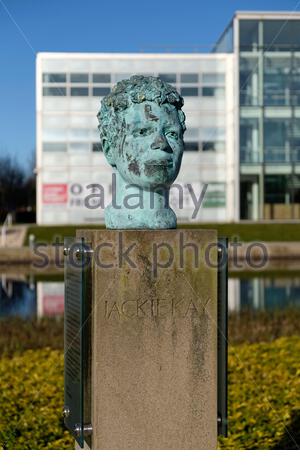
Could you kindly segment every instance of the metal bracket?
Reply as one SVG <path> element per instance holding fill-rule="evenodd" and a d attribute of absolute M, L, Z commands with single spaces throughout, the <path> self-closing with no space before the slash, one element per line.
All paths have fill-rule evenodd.
<path fill-rule="evenodd" d="M 94 252 L 95 251 L 91 248 L 87 246 L 83 249 L 79 248 L 75 250 L 75 254 L 76 258 L 80 258 L 83 255 L 92 255 Z M 63 253 L 65 257 L 69 255 L 71 251 L 71 247 L 64 247 Z"/>
<path fill-rule="evenodd" d="M 92 435 L 93 429 L 91 424 L 87 424 L 83 426 L 83 433 L 85 437 L 88 436 Z M 80 436 L 82 429 L 81 425 L 77 424 L 76 424 L 74 428 L 74 433 L 78 436 Z"/>
<path fill-rule="evenodd" d="M 70 414 L 70 408 L 66 406 L 65 405 L 63 409 L 63 413 L 62 413 L 64 418 L 68 418 Z"/>

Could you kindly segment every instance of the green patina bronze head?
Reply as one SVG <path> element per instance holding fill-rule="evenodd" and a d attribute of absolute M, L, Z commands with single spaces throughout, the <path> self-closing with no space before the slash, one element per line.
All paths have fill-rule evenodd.
<path fill-rule="evenodd" d="M 185 115 L 181 109 L 183 105 L 183 99 L 178 93 L 175 88 L 159 79 L 154 77 L 133 76 L 129 79 L 124 80 L 116 84 L 111 93 L 102 100 L 100 110 L 98 114 L 100 137 L 104 153 L 108 161 L 116 170 L 117 175 L 119 175 L 117 191 L 125 193 L 124 181 L 130 185 L 135 185 L 147 192 L 157 192 L 157 186 L 169 188 L 176 178 L 180 168 L 184 145 L 183 136 L 185 129 Z M 142 217 L 137 212 L 125 215 L 123 207 L 122 219 L 127 215 L 130 221 L 132 217 Z M 154 217 L 158 214 L 153 211 L 146 216 Z M 138 222 L 137 226 L 131 228 L 141 228 Z"/>

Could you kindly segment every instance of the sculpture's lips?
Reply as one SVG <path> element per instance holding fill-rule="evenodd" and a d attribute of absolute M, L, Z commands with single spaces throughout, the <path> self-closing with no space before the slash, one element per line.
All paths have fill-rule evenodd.
<path fill-rule="evenodd" d="M 159 160 L 157 159 L 155 160 L 150 160 L 146 162 L 145 163 L 146 166 L 151 166 L 151 167 L 155 166 L 160 167 L 170 167 L 173 165 L 173 161 L 169 159 L 163 159 Z"/>

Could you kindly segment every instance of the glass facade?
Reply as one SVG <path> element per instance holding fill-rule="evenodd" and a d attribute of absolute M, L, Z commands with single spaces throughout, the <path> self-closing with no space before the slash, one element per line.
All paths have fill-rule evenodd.
<path fill-rule="evenodd" d="M 300 20 L 281 20 L 264 18 L 256 19 L 246 19 L 239 17 L 237 22 L 239 38 L 238 48 L 239 78 L 239 135 L 240 157 L 240 180 L 241 218 L 260 219 L 285 219 L 298 217 L 300 210 L 299 202 L 300 152 L 300 82 L 299 78 L 300 44 Z"/>
<path fill-rule="evenodd" d="M 231 22 L 222 34 L 212 49 L 212 52 L 217 53 L 232 53 L 233 51 L 233 23 Z"/>

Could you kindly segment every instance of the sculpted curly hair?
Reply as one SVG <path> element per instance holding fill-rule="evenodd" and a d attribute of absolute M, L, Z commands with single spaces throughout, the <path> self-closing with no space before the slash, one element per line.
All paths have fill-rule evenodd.
<path fill-rule="evenodd" d="M 113 88 L 111 93 L 102 99 L 101 104 L 101 108 L 97 115 L 99 123 L 100 138 L 105 155 L 111 165 L 114 166 L 114 162 L 110 150 L 114 148 L 120 140 L 119 138 L 124 129 L 124 111 L 133 104 L 140 103 L 144 101 L 151 101 L 161 105 L 165 103 L 172 104 L 178 111 L 178 115 L 184 133 L 186 129 L 185 124 L 185 115 L 181 109 L 184 103 L 183 99 L 173 86 L 156 77 L 133 76 L 128 79 L 118 82 Z"/>

